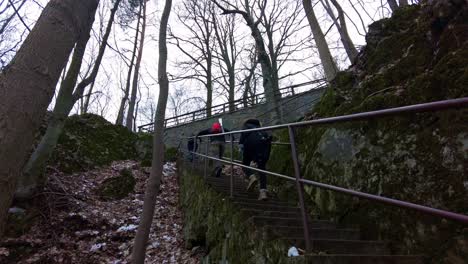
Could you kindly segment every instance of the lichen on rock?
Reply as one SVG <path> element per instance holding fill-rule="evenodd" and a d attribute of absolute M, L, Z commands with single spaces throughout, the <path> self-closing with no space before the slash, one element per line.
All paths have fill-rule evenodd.
<path fill-rule="evenodd" d="M 316 181 L 456 212 L 468 215 L 468 192 L 467 186 L 468 172 L 467 154 L 468 111 L 463 109 L 402 116 L 328 126 L 301 128 L 297 130 L 299 152 L 303 177 Z M 459 7 L 445 9 L 442 16 L 435 5 L 411 6 L 399 9 L 391 18 L 376 22 L 369 27 L 368 44 L 361 53 L 356 63 L 346 71 L 339 73 L 309 116 L 315 118 L 335 116 L 468 96 L 468 7 L 465 1 L 446 1 Z M 359 227 L 364 238 L 389 240 L 393 252 L 404 254 L 410 253 L 425 254 L 438 263 L 451 263 L 449 259 L 459 259 L 466 255 L 467 237 L 462 238 L 463 225 L 411 211 L 391 207 L 312 187 L 306 187 L 307 200 L 312 211 L 323 217 L 334 219 L 343 225 Z M 282 159 L 282 163 L 274 162 L 269 163 L 275 171 L 293 175 L 292 166 L 286 166 L 289 150 L 276 148 L 272 154 L 272 160 Z M 281 132 L 281 136 L 287 140 L 287 133 Z M 285 190 L 285 186 L 272 187 Z"/>

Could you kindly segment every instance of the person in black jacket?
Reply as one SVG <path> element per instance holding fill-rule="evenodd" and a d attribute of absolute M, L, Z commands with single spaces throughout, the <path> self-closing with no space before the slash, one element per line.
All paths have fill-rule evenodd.
<path fill-rule="evenodd" d="M 222 159 L 224 154 L 225 146 L 225 135 L 220 135 L 216 136 L 209 137 L 210 143 L 210 152 L 211 156 L 218 157 L 216 158 Z M 196 142 L 197 138 L 201 142 L 202 138 L 197 137 L 204 135 L 208 135 L 217 134 L 225 132 L 231 132 L 227 129 L 222 127 L 220 123 L 216 122 L 210 128 L 200 131 L 197 135 Z M 222 165 L 220 161 L 213 161 L 215 177 L 220 177 L 222 170 Z"/>
<path fill-rule="evenodd" d="M 265 170 L 270 154 L 272 137 L 264 131 L 247 131 L 250 129 L 261 127 L 260 121 L 256 119 L 247 119 L 243 125 L 243 130 L 248 130 L 242 133 L 239 142 L 243 155 L 243 165 L 249 166 L 252 161 L 256 163 L 259 169 Z M 258 173 L 260 182 L 259 200 L 267 200 L 267 184 L 266 175 L 263 173 Z M 251 169 L 242 168 L 249 181 L 248 190 L 252 187 L 257 180 Z"/>

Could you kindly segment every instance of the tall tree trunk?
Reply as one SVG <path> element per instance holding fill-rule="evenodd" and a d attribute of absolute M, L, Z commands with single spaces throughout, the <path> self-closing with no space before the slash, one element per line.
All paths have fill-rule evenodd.
<path fill-rule="evenodd" d="M 337 10 L 338 12 L 338 17 L 339 23 L 335 22 L 338 31 L 340 35 L 341 41 L 344 47 L 349 59 L 351 63 L 353 63 L 358 54 L 358 52 L 350 36 L 349 35 L 347 28 L 345 16 L 344 12 L 340 4 L 335 0 L 330 0 Z M 335 21 L 337 20 L 334 15 L 333 11 L 329 5 L 328 0 L 325 0 L 328 6 L 327 10 L 329 10 L 329 13 L 333 20 Z"/>
<path fill-rule="evenodd" d="M 127 75 L 126 84 L 124 92 L 124 96 L 122 97 L 120 105 L 116 122 L 117 125 L 123 125 L 125 107 L 128 100 L 130 90 L 131 80 L 132 73 L 136 56 L 137 49 L 138 45 L 138 41 L 140 22 L 142 15 L 142 6 L 141 4 L 139 10 L 138 14 L 136 31 L 134 40 L 134 44 L 130 63 Z"/>
<path fill-rule="evenodd" d="M 393 13 L 397 8 L 398 10 L 398 5 L 396 0 L 387 0 L 388 3 L 390 8 L 392 11 Z"/>
<path fill-rule="evenodd" d="M 143 210 L 140 222 L 135 239 L 132 255 L 132 264 L 144 264 L 146 248 L 154 212 L 156 202 L 156 198 L 159 192 L 162 175 L 164 156 L 164 145 L 163 141 L 165 112 L 167 103 L 169 84 L 167 73 L 167 46 L 166 41 L 167 33 L 166 33 L 172 2 L 172 0 L 167 0 L 162 14 L 159 35 L 159 53 L 158 76 L 160 87 L 159 97 L 156 116 L 153 139 L 153 146 L 152 169 L 146 186 Z"/>
<path fill-rule="evenodd" d="M 70 71 L 80 71 L 78 67 L 69 70 L 70 75 L 70 82 L 65 83 L 65 86 L 61 86 L 54 108 L 52 119 L 48 124 L 47 129 L 38 146 L 30 157 L 23 170 L 23 173 L 19 182 L 20 184 L 17 193 L 18 197 L 25 198 L 29 198 L 34 192 L 34 191 L 44 183 L 45 178 L 41 176 L 48 160 L 55 147 L 64 125 L 66 119 L 72 109 L 74 104 L 82 97 L 85 87 L 94 82 L 101 64 L 115 15 L 121 0 L 117 0 L 113 6 L 104 37 L 99 49 L 98 55 L 94 66 L 90 75 L 80 82 L 73 91 L 74 84 L 76 84 L 76 77 L 74 77 L 75 72 Z M 81 48 L 83 53 L 86 45 L 86 44 L 84 38 Z M 81 62 L 79 58 L 80 54 L 77 54 L 77 62 L 81 67 Z"/>
<path fill-rule="evenodd" d="M 232 67 L 231 66 L 228 70 L 229 86 L 229 92 L 228 96 L 229 106 L 229 111 L 231 112 L 236 110 L 235 107 L 234 103 L 235 99 L 235 69 Z"/>
<path fill-rule="evenodd" d="M 90 37 L 90 31 L 92 28 L 93 19 L 87 28 L 80 37 L 75 47 L 71 63 L 64 80 L 61 84 L 52 116 L 48 124 L 47 129 L 39 144 L 34 151 L 23 169 L 23 174 L 19 177 L 15 198 L 24 199 L 30 198 L 37 188 L 41 186 L 45 181 L 45 177 L 43 177 L 45 165 L 56 145 L 64 125 L 64 120 L 68 115 L 73 105 L 72 94 L 77 81 L 85 52 L 87 43 Z"/>
<path fill-rule="evenodd" d="M 213 90 L 212 71 L 212 64 L 211 55 L 209 55 L 207 59 L 207 73 L 206 71 L 207 77 L 206 83 L 207 93 L 206 108 L 206 112 L 207 118 L 211 117 L 212 115 L 212 110 L 213 94 Z"/>
<path fill-rule="evenodd" d="M 319 54 L 323 67 L 326 77 L 328 81 L 332 81 L 335 77 L 338 71 L 337 67 L 330 52 L 329 48 L 324 35 L 321 29 L 318 21 L 315 15 L 312 5 L 311 0 L 303 0 L 303 4 L 306 15 L 314 37 L 315 42 L 317 46 Z"/>
<path fill-rule="evenodd" d="M 2 164 L 0 168 L 0 240 L 4 229 L 8 209 L 11 203 L 17 180 L 34 140 L 34 135 L 43 119 L 48 105 L 52 99 L 57 82 L 71 52 L 81 32 L 85 30 L 98 5 L 98 0 L 51 0 L 44 9 L 36 24 L 11 62 L 0 74 L 0 160 Z"/>
<path fill-rule="evenodd" d="M 139 73 L 143 52 L 146 27 L 146 0 L 142 0 L 143 11 L 142 16 L 142 29 L 140 37 L 140 44 L 138 52 L 138 56 L 136 61 L 134 74 L 132 86 L 132 90 L 131 97 L 129 102 L 129 106 L 126 119 L 126 126 L 129 130 L 133 131 L 133 125 L 135 113 L 134 114 L 138 88 Z"/>

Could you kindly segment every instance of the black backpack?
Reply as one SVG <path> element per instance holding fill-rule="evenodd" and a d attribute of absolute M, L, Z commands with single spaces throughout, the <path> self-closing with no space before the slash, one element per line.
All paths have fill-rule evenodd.
<path fill-rule="evenodd" d="M 248 132 L 248 137 L 254 136 L 258 138 L 261 142 L 267 143 L 271 143 L 272 139 L 272 136 L 270 135 L 265 131 L 255 131 L 251 132 Z M 244 124 L 243 128 L 245 129 L 260 128 L 261 126 L 261 124 L 259 120 L 257 119 L 249 119 L 245 121 Z"/>

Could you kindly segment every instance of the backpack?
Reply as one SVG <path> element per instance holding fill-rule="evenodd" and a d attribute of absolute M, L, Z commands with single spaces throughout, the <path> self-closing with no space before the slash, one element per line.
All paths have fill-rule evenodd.
<path fill-rule="evenodd" d="M 259 140 L 260 142 L 270 144 L 272 140 L 272 136 L 270 135 L 265 131 L 255 131 L 251 132 L 247 132 L 247 137 L 251 137 L 252 136 Z M 261 124 L 259 120 L 257 119 L 249 119 L 244 122 L 244 129 L 251 128 L 260 128 L 261 126 Z"/>

